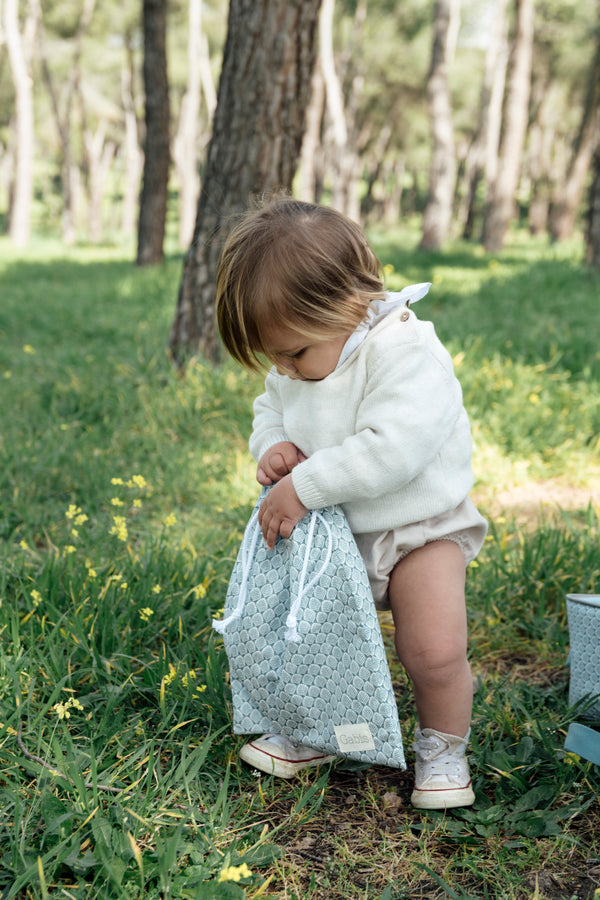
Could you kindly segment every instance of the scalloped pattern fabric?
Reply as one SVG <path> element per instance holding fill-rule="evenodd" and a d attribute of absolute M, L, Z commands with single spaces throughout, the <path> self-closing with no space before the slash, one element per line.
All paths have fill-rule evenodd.
<path fill-rule="evenodd" d="M 569 702 L 572 705 L 587 695 L 600 694 L 600 595 L 567 595 L 567 607 L 570 641 L 570 669 Z M 600 698 L 596 703 L 581 714 L 590 719 L 600 719 Z"/>
<path fill-rule="evenodd" d="M 297 524 L 290 540 L 279 538 L 274 549 L 269 550 L 258 532 L 257 511 L 268 488 L 262 491 L 242 542 L 228 589 L 223 622 L 214 624 L 223 634 L 230 667 L 234 729 L 236 734 L 279 733 L 294 741 L 331 754 L 370 763 L 405 768 L 401 731 L 387 660 L 366 570 L 342 509 L 336 506 L 309 513 Z"/>

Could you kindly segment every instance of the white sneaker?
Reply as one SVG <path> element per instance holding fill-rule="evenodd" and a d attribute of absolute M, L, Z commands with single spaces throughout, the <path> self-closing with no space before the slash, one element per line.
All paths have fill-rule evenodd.
<path fill-rule="evenodd" d="M 332 762 L 337 757 L 329 755 L 292 741 L 282 735 L 276 734 L 267 734 L 254 740 L 242 747 L 239 755 L 242 760 L 265 773 L 284 778 L 292 778 L 302 769 Z"/>
<path fill-rule="evenodd" d="M 415 785 L 411 798 L 414 807 L 422 809 L 445 809 L 472 805 L 475 799 L 471 784 L 469 769 L 465 755 L 467 739 L 425 728 L 416 730 L 413 748 L 416 754 L 415 765 Z"/>

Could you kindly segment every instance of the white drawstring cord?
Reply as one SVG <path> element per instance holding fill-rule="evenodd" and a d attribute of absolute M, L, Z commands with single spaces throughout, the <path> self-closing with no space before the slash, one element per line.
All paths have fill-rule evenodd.
<path fill-rule="evenodd" d="M 301 638 L 297 630 L 297 616 L 303 597 L 321 577 L 329 564 L 332 555 L 333 541 L 331 528 L 322 515 L 314 509 L 311 514 L 302 569 L 300 575 L 297 594 L 291 606 L 286 622 L 286 629 L 285 639 L 294 642 L 300 642 Z M 222 635 L 230 623 L 241 617 L 245 606 L 248 590 L 248 583 L 257 543 L 261 530 L 258 520 L 258 511 L 255 511 L 249 522 L 244 537 L 241 550 L 242 558 L 242 578 L 237 603 L 231 614 L 224 620 L 212 620 L 212 627 Z M 325 561 L 318 572 L 307 585 L 304 585 L 309 563 L 316 521 L 317 517 L 321 521 L 328 533 L 328 544 Z M 255 527 L 248 547 L 248 539 L 254 523 Z"/>
<path fill-rule="evenodd" d="M 286 640 L 300 643 L 301 639 L 297 630 L 297 616 L 301 602 L 304 596 L 320 578 L 329 564 L 332 553 L 333 540 L 330 526 L 319 512 L 312 510 L 311 516 L 302 570 L 301 570 L 297 595 L 290 609 L 286 622 L 287 630 L 285 636 Z M 321 520 L 328 533 L 328 545 L 325 561 L 319 571 L 305 587 L 304 583 L 308 567 L 315 526 L 317 517 Z"/>
<path fill-rule="evenodd" d="M 212 626 L 217 632 L 222 634 L 231 622 L 241 617 L 246 602 L 249 577 L 259 535 L 261 534 L 261 529 L 258 523 L 258 509 L 253 514 L 246 529 L 242 543 L 241 551 L 242 557 L 242 581 L 240 587 L 237 604 L 233 611 L 226 619 L 222 620 L 212 619 Z M 255 525 L 254 532 L 252 535 L 249 550 L 247 538 L 250 534 L 253 524 Z"/>

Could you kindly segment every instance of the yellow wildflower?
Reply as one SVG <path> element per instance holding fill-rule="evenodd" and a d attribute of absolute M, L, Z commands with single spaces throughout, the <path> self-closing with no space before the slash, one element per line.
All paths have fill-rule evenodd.
<path fill-rule="evenodd" d="M 31 345 L 27 344 L 26 343 L 23 347 L 23 352 L 30 355 L 35 354 L 35 350 Z"/>
<path fill-rule="evenodd" d="M 136 508 L 141 508 L 142 506 L 142 500 L 138 498 L 133 500 L 133 507 Z"/>
<path fill-rule="evenodd" d="M 220 874 L 218 881 L 220 882 L 231 881 L 238 882 L 243 878 L 248 878 L 252 876 L 252 872 L 245 863 L 239 866 L 230 866 L 223 869 Z"/>
<path fill-rule="evenodd" d="M 126 523 L 126 519 L 122 516 L 113 516 L 113 525 L 109 533 L 116 536 L 120 541 L 126 542 L 128 538 L 128 533 Z"/>
<path fill-rule="evenodd" d="M 149 622 L 150 618 L 154 613 L 154 610 L 149 607 L 146 607 L 139 610 L 140 618 L 145 622 Z"/>
<path fill-rule="evenodd" d="M 195 670 L 190 670 L 182 676 L 182 683 L 185 688 L 190 687 L 191 680 L 195 682 L 196 676 Z"/>
<path fill-rule="evenodd" d="M 152 593 L 156 594 L 160 594 L 160 593 L 162 589 L 160 584 L 155 584 L 152 589 Z"/>
<path fill-rule="evenodd" d="M 42 596 L 39 591 L 34 589 L 32 590 L 30 595 L 33 602 L 34 608 L 37 608 L 43 600 Z"/>
<path fill-rule="evenodd" d="M 110 499 L 111 506 L 112 505 L 118 507 L 119 507 L 123 506 L 123 502 L 118 497 L 114 497 Z"/>
<path fill-rule="evenodd" d="M 111 479 L 111 484 L 116 485 L 123 485 L 124 483 L 122 479 L 117 477 L 115 477 Z"/>
<path fill-rule="evenodd" d="M 25 540 L 21 540 L 19 545 L 21 549 L 26 550 L 27 550 L 30 548 Z"/>
<path fill-rule="evenodd" d="M 170 515 L 165 518 L 164 523 L 163 523 L 165 527 L 171 527 L 175 524 L 177 520 L 175 515 L 172 512 Z"/>
<path fill-rule="evenodd" d="M 70 718 L 70 710 L 74 708 L 80 711 L 84 709 L 83 705 L 75 698 L 71 697 L 65 703 L 59 702 L 53 706 L 53 710 L 60 720 Z"/>
<path fill-rule="evenodd" d="M 65 555 L 69 555 L 76 552 L 77 548 L 73 545 L 66 545 L 64 548 L 64 553 Z"/>
<path fill-rule="evenodd" d="M 134 485 L 140 488 L 143 488 L 147 486 L 147 483 L 144 477 L 138 474 L 133 476 L 131 480 Z"/>
<path fill-rule="evenodd" d="M 204 583 L 202 583 L 193 588 L 193 591 L 195 599 L 200 599 L 206 596 L 206 587 Z"/>
<path fill-rule="evenodd" d="M 65 514 L 65 515 L 69 520 L 73 520 L 82 514 L 81 508 L 74 504 L 70 504 Z"/>
<path fill-rule="evenodd" d="M 177 676 L 177 669 L 169 662 L 169 673 L 163 677 L 163 681 L 165 685 L 171 684 Z"/>
<path fill-rule="evenodd" d="M 70 718 L 70 713 L 66 704 L 58 703 L 53 706 L 54 711 L 60 720 Z"/>
<path fill-rule="evenodd" d="M 88 516 L 85 514 L 80 512 L 75 518 L 73 523 L 77 526 L 79 526 L 83 524 L 88 520 Z"/>

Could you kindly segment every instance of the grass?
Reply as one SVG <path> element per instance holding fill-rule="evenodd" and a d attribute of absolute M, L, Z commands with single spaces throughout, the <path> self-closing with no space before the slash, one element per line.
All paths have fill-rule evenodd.
<path fill-rule="evenodd" d="M 531 484 L 572 487 L 575 500 L 597 484 L 600 379 L 598 277 L 578 262 L 580 247 L 554 248 L 520 236 L 496 259 L 463 242 L 440 254 L 417 254 L 414 234 L 374 235 L 393 289 L 412 281 L 434 281 L 434 288 L 417 312 L 432 319 L 453 353 L 473 422 L 478 499 L 492 521 L 490 536 L 468 580 L 472 664 L 476 678 L 472 755 L 477 801 L 473 808 L 444 815 L 418 813 L 409 805 L 410 773 L 340 764 L 290 783 L 257 777 L 238 763 L 223 643 L 211 630 L 211 617 L 222 609 L 229 572 L 256 492 L 247 446 L 252 402 L 261 382 L 228 363 L 214 369 L 197 361 L 182 380 L 168 365 L 166 346 L 182 262 L 174 255 L 157 269 L 139 270 L 116 248 L 66 250 L 44 240 L 21 254 L 0 240 L 0 381 L 4 400 L 0 412 L 0 897 L 11 898 L 283 898 L 293 900 L 436 898 L 591 898 L 600 884 L 597 768 L 562 749 L 566 728 L 579 712 L 568 707 L 566 593 L 600 590 L 599 511 L 586 501 L 525 526 L 496 500 L 503 490 L 525 497 Z M 389 654 L 407 748 L 415 725 L 409 684 Z M 391 622 L 382 616 L 383 639 L 392 646 Z"/>

